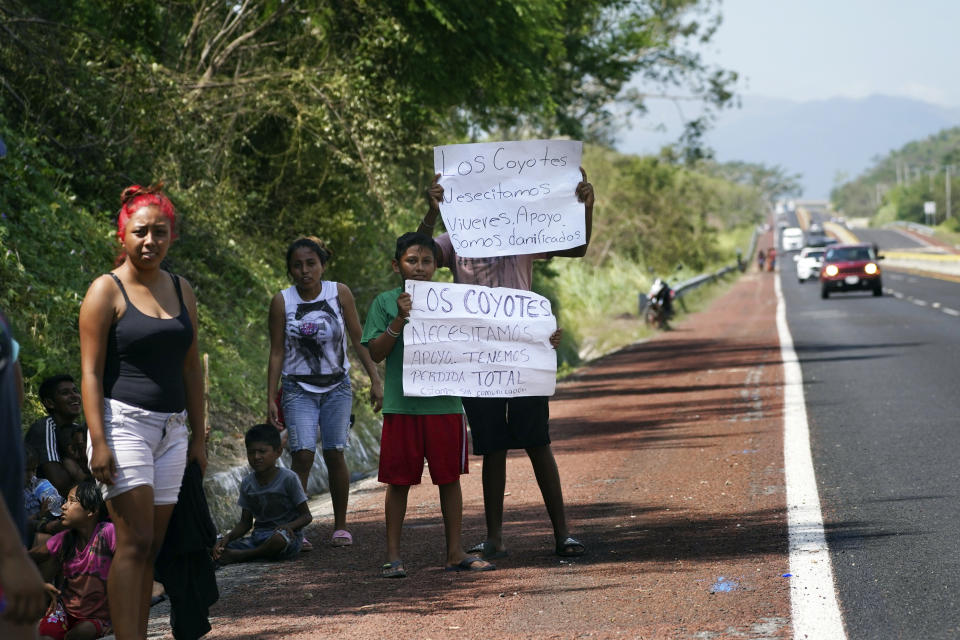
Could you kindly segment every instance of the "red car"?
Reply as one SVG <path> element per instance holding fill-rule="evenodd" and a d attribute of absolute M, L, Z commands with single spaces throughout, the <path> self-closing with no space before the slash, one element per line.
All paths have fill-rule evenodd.
<path fill-rule="evenodd" d="M 878 263 L 882 257 L 877 255 L 874 245 L 868 244 L 838 244 L 827 247 L 820 274 L 821 298 L 828 298 L 831 291 L 871 290 L 874 296 L 882 296 L 882 285 L 881 270 Z"/>

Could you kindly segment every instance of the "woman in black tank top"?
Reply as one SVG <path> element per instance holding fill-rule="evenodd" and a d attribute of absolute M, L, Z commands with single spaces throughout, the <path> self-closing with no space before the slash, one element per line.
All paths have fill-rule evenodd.
<path fill-rule="evenodd" d="M 117 547 L 108 578 L 108 596 L 113 627 L 118 640 L 146 637 L 154 560 L 165 535 L 187 458 L 206 468 L 202 375 L 198 351 L 196 299 L 188 282 L 159 268 L 173 240 L 175 214 L 171 203 L 158 187 L 125 189 L 117 225 L 121 251 L 116 270 L 93 281 L 82 303 L 79 320 L 84 413 L 89 431 L 88 455 L 92 474 L 102 485 L 117 536 Z M 146 443 L 153 437 L 157 443 L 131 452 L 130 442 L 136 442 L 141 435 Z M 184 413 L 192 431 L 188 439 L 183 421 Z M 126 412 L 122 421 L 115 420 L 121 410 Z M 128 438 L 119 449 L 120 435 Z M 135 465 L 126 462 L 137 456 Z"/>

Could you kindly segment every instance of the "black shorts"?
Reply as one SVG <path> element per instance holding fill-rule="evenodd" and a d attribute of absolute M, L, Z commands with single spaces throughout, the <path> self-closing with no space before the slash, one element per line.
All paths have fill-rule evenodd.
<path fill-rule="evenodd" d="M 508 398 L 461 398 L 471 431 L 474 455 L 482 455 L 510 449 L 524 449 L 550 445 L 548 396 L 527 396 Z"/>

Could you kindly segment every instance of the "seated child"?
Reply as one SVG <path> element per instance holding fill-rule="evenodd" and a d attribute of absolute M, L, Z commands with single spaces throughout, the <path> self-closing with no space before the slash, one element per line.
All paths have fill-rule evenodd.
<path fill-rule="evenodd" d="M 87 431 L 85 427 L 74 425 L 68 428 L 58 430 L 58 439 L 61 462 L 73 478 L 78 482 L 84 480 L 92 479 L 92 475 L 89 469 L 86 453 L 86 439 Z"/>
<path fill-rule="evenodd" d="M 240 484 L 238 504 L 242 510 L 239 522 L 214 547 L 213 558 L 223 564 L 261 559 L 287 559 L 297 556 L 301 549 L 302 539 L 301 530 L 312 521 L 305 494 L 298 476 L 293 471 L 275 466 L 282 450 L 279 431 L 269 424 L 258 424 L 248 430 L 245 437 L 248 461 L 253 470 Z M 242 538 L 252 527 L 253 531 L 250 536 Z"/>
<path fill-rule="evenodd" d="M 92 640 L 111 633 L 110 616 L 107 595 L 107 579 L 117 544 L 113 522 L 105 522 L 106 508 L 99 489 L 93 481 L 84 481 L 71 489 L 63 508 L 62 522 L 66 529 L 30 551 L 30 555 L 38 562 L 53 558 L 58 573 L 53 583 L 46 585 L 52 600 L 51 608 L 41 620 L 38 630 L 40 639 L 61 640 L 68 637 L 72 640 Z"/>
<path fill-rule="evenodd" d="M 29 547 L 46 541 L 50 535 L 63 530 L 61 522 L 63 500 L 60 494 L 47 479 L 38 478 L 36 474 L 39 458 L 35 449 L 27 444 L 24 448 L 25 458 L 24 499 L 25 510 L 27 517 L 27 528 Z"/>
<path fill-rule="evenodd" d="M 386 359 L 386 369 L 379 474 L 379 481 L 388 484 L 385 501 L 385 516 L 387 535 L 387 562 L 381 566 L 381 577 L 400 578 L 407 576 L 400 554 L 400 536 L 405 515 L 409 486 L 420 483 L 426 457 L 433 483 L 438 486 L 446 540 L 445 568 L 454 571 L 487 571 L 495 569 L 494 565 L 476 556 L 467 555 L 461 546 L 462 501 L 460 475 L 468 472 L 466 430 L 460 398 L 452 396 L 424 397 L 405 397 L 402 390 L 403 328 L 411 309 L 411 296 L 403 290 L 403 281 L 410 280 L 431 281 L 439 259 L 439 250 L 431 238 L 419 233 L 406 233 L 397 240 L 393 269 L 401 278 L 401 287 L 381 293 L 374 300 L 367 315 L 362 339 L 375 363 Z"/>

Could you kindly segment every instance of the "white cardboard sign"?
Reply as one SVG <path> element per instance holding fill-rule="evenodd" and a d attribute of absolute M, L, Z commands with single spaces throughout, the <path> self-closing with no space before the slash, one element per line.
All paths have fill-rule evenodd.
<path fill-rule="evenodd" d="M 576 199 L 575 190 L 582 177 L 580 173 L 582 142 L 566 140 L 535 140 L 438 146 L 434 148 L 435 172 L 441 174 L 440 183 L 444 188 L 444 197 L 440 207 L 443 220 L 457 255 L 470 258 L 526 254 L 563 250 L 583 245 L 586 239 L 585 232 L 584 205 Z"/>
<path fill-rule="evenodd" d="M 554 394 L 556 379 L 556 353 L 549 343 L 549 337 L 557 328 L 549 300 L 533 292 L 507 288 L 492 288 L 475 285 L 415 281 L 407 280 L 404 289 L 412 296 L 412 308 L 409 320 L 404 329 L 403 391 L 405 396 L 428 396 L 451 395 L 466 397 L 550 396 Z"/>

